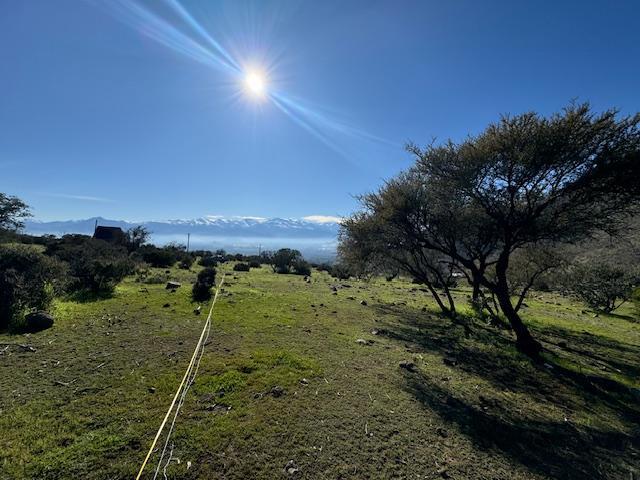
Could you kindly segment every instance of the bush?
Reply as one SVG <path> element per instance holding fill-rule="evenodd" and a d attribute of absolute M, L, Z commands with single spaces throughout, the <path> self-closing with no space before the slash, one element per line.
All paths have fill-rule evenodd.
<path fill-rule="evenodd" d="M 72 291 L 86 290 L 92 293 L 111 293 L 117 284 L 127 275 L 134 272 L 134 263 L 128 256 L 127 251 L 124 247 L 113 245 L 104 241 L 78 235 L 64 236 L 58 243 L 47 248 L 47 253 L 54 255 L 68 264 L 71 277 L 69 286 Z"/>
<path fill-rule="evenodd" d="M 207 255 L 209 256 L 204 256 L 199 259 L 198 264 L 204 267 L 216 267 L 218 264 L 217 258 L 211 255 Z"/>
<path fill-rule="evenodd" d="M 43 254 L 33 247 L 22 245 L 0 245 L 0 329 L 18 329 L 23 321 L 23 315 L 29 311 L 47 309 L 55 293 L 62 290 L 65 267 L 62 263 Z"/>
<path fill-rule="evenodd" d="M 179 260 L 179 253 L 176 249 L 170 248 L 159 248 L 153 245 L 142 245 L 136 252 L 134 257 L 154 267 L 159 268 L 167 268 L 172 266 Z"/>
<path fill-rule="evenodd" d="M 187 270 L 190 269 L 194 262 L 194 258 L 193 257 L 189 255 L 185 255 L 180 261 L 179 266 L 179 268 Z"/>
<path fill-rule="evenodd" d="M 307 276 L 311 275 L 311 266 L 308 262 L 301 258 L 298 258 L 293 266 L 294 273 L 298 275 L 303 275 Z"/>
<path fill-rule="evenodd" d="M 350 268 L 346 265 L 342 263 L 335 263 L 331 268 L 330 272 L 329 272 L 332 277 L 342 280 L 348 280 L 352 275 Z"/>
<path fill-rule="evenodd" d="M 302 257 L 301 253 L 297 250 L 285 248 L 275 252 L 265 253 L 265 257 L 275 273 L 286 274 L 290 273 L 294 266 Z"/>
<path fill-rule="evenodd" d="M 215 284 L 216 272 L 215 268 L 207 267 L 200 271 L 198 274 L 196 282 L 193 286 L 192 291 L 193 300 L 200 301 L 208 300 L 211 296 L 211 289 Z"/>
<path fill-rule="evenodd" d="M 249 262 L 249 267 L 252 268 L 261 268 L 261 264 L 260 262 L 256 260 L 253 260 Z"/>
<path fill-rule="evenodd" d="M 639 283 L 640 277 L 633 267 L 614 266 L 603 262 L 591 261 L 576 266 L 572 271 L 571 286 L 571 291 L 585 302 L 588 306 L 606 313 L 610 313 L 631 298 L 634 287 Z"/>
<path fill-rule="evenodd" d="M 246 272 L 250 271 L 250 265 L 247 263 L 236 263 L 233 268 L 233 271 L 242 272 Z"/>

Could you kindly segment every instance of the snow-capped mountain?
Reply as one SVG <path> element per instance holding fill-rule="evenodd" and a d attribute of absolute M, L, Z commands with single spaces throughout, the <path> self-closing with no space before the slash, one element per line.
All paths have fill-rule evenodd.
<path fill-rule="evenodd" d="M 253 252 L 256 248 L 271 249 L 286 247 L 297 248 L 310 258 L 328 258 L 334 256 L 340 219 L 336 217 L 315 215 L 298 219 L 247 217 L 226 217 L 213 215 L 192 219 L 180 219 L 161 221 L 148 221 L 136 222 L 108 219 L 97 217 L 81 220 L 53 221 L 25 221 L 25 232 L 36 235 L 51 234 L 58 236 L 71 233 L 92 235 L 96 224 L 106 226 L 117 226 L 125 230 L 140 225 L 145 226 L 151 233 L 151 242 L 161 245 L 171 242 L 186 243 L 189 233 L 191 248 L 222 248 L 234 252 Z"/>
<path fill-rule="evenodd" d="M 113 220 L 97 217 L 81 220 L 53 221 L 26 221 L 26 232 L 33 234 L 48 234 L 61 235 L 67 233 L 73 233 L 92 234 L 96 224 L 106 226 L 117 226 L 126 229 L 139 225 L 143 225 L 151 231 L 153 235 L 172 234 L 212 235 L 252 237 L 335 238 L 337 234 L 339 225 L 339 218 L 333 217 L 314 216 L 296 219 L 250 217 L 235 217 L 208 216 L 192 219 L 179 219 L 163 221 L 150 221 L 134 222 L 118 220 Z"/>

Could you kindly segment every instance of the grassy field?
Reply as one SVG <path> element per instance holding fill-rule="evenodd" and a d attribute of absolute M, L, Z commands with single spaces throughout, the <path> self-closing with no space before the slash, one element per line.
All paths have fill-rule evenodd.
<path fill-rule="evenodd" d="M 534 365 L 514 351 L 510 333 L 474 321 L 470 335 L 438 315 L 428 295 L 405 281 L 339 282 L 315 271 L 309 284 L 297 276 L 273 274 L 266 268 L 235 274 L 226 264 L 227 276 L 197 379 L 188 396 L 174 431 L 174 458 L 167 470 L 167 478 L 246 479 L 302 478 L 307 479 L 419 479 L 440 478 L 469 479 L 632 479 L 640 475 L 640 326 L 629 307 L 614 315 L 596 317 L 582 306 L 554 295 L 534 293 L 524 315 L 546 348 L 545 365 Z M 113 298 L 82 302 L 60 301 L 55 305 L 56 324 L 52 329 L 32 335 L 0 335 L 0 479 L 130 479 L 136 474 L 189 360 L 207 314 L 195 316 L 189 290 L 196 273 L 172 269 L 170 277 L 184 283 L 174 294 L 164 289 L 164 284 L 144 285 L 131 278 L 119 286 Z M 400 368 L 401 361 L 413 362 L 415 370 Z M 284 472 L 291 459 L 297 472 Z M 152 478 L 155 456 L 146 478 Z M 468 292 L 458 291 L 462 303 Z"/>

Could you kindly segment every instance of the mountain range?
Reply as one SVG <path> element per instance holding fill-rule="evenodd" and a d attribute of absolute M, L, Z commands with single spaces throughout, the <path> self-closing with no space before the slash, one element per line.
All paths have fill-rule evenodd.
<path fill-rule="evenodd" d="M 334 257 L 340 218 L 335 217 L 313 216 L 296 219 L 252 217 L 238 217 L 206 216 L 201 218 L 135 222 L 94 217 L 82 220 L 48 221 L 29 220 L 25 222 L 25 232 L 36 235 L 51 234 L 59 236 L 70 233 L 75 233 L 91 235 L 96 225 L 121 227 L 123 231 L 141 224 L 151 232 L 151 242 L 160 245 L 172 242 L 187 243 L 187 235 L 190 234 L 190 247 L 211 249 L 223 248 L 229 251 L 242 253 L 255 251 L 257 247 L 270 249 L 288 247 L 298 249 L 311 258 L 321 259 Z"/>

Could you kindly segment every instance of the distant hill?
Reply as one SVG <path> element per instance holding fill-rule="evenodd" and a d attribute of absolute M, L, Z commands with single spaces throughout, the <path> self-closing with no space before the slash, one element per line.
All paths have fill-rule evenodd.
<path fill-rule="evenodd" d="M 252 252 L 259 248 L 268 249 L 287 247 L 300 249 L 307 257 L 314 259 L 329 259 L 334 256 L 339 226 L 336 219 L 328 217 L 313 217 L 298 219 L 208 216 L 194 219 L 187 219 L 133 222 L 96 217 L 80 220 L 52 221 L 27 221 L 25 225 L 26 233 L 36 235 L 51 234 L 59 236 L 68 233 L 93 234 L 95 224 L 106 226 L 117 226 L 126 230 L 137 225 L 144 225 L 152 234 L 152 241 L 160 245 L 172 242 L 187 243 L 187 234 L 191 234 L 191 247 L 212 249 L 223 248 L 229 251 L 243 253 Z"/>

